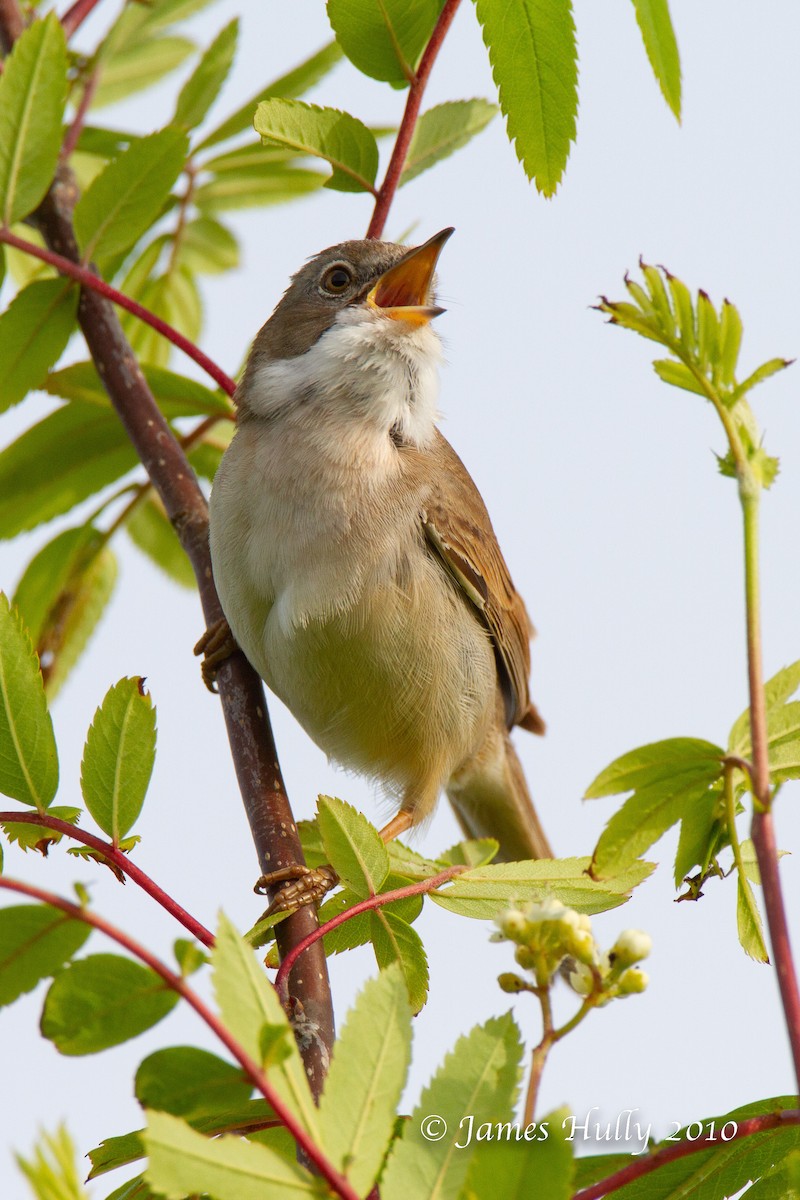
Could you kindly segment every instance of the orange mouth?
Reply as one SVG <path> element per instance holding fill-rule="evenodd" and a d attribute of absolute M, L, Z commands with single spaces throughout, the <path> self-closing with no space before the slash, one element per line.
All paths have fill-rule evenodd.
<path fill-rule="evenodd" d="M 451 227 L 443 230 L 421 246 L 412 250 L 379 278 L 367 297 L 367 303 L 392 319 L 404 320 L 418 326 L 423 325 L 446 310 L 429 303 L 431 285 L 436 265 L 442 248 L 455 229 Z"/>

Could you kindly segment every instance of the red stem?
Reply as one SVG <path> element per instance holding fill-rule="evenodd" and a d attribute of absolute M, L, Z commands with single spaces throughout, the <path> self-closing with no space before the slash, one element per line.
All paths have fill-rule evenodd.
<path fill-rule="evenodd" d="M 82 92 L 80 101 L 74 118 L 65 136 L 62 146 L 60 156 L 62 162 L 68 160 L 76 147 L 93 97 L 99 82 L 99 70 L 94 70 L 87 79 Z"/>
<path fill-rule="evenodd" d="M 785 906 L 779 875 L 779 864 L 772 812 L 771 808 L 764 811 L 754 811 L 751 829 L 751 835 L 756 852 L 773 956 L 797 1081 L 800 1089 L 800 994 L 794 965 Z"/>
<path fill-rule="evenodd" d="M 62 18 L 61 22 L 67 39 L 71 37 L 101 0 L 76 0 Z"/>
<path fill-rule="evenodd" d="M 372 896 L 354 905 L 344 912 L 333 917 L 313 931 L 291 949 L 282 960 L 274 982 L 279 995 L 284 1004 L 288 1001 L 287 979 L 298 959 L 304 951 L 332 931 L 361 913 L 379 908 L 398 900 L 429 892 L 463 872 L 467 867 L 460 865 L 449 868 L 437 875 L 426 880 Z"/>
<path fill-rule="evenodd" d="M 785 1110 L 780 1112 L 761 1115 L 738 1122 L 736 1132 L 726 1143 L 721 1143 L 718 1135 L 710 1134 L 693 1141 L 683 1141 L 663 1147 L 649 1155 L 643 1156 L 601 1181 L 574 1193 L 572 1200 L 597 1200 L 619 1189 L 628 1183 L 654 1171 L 663 1165 L 701 1151 L 710 1146 L 728 1145 L 735 1140 L 773 1129 L 800 1124 L 800 1110 Z"/>
<path fill-rule="evenodd" d="M 194 937 L 210 949 L 214 944 L 214 935 L 190 914 L 121 851 L 98 837 L 67 822 L 46 814 L 19 812 L 0 812 L 0 825 L 12 823 L 35 825 L 50 829 L 94 849 L 159 904 L 172 916 Z"/>
<path fill-rule="evenodd" d="M 134 300 L 125 295 L 99 277 L 90 269 L 73 262 L 49 249 L 35 245 L 15 235 L 8 228 L 1 228 L 0 241 L 51 265 L 63 275 L 70 277 L 128 311 L 152 327 L 194 361 L 231 397 L 235 392 L 236 384 L 225 372 L 193 343 L 173 327 Z"/>
<path fill-rule="evenodd" d="M 337 1172 L 272 1086 L 265 1073 L 240 1045 L 214 1012 L 210 1010 L 182 977 L 172 971 L 144 946 L 94 912 L 72 903 L 57 895 L 16 880 L 0 877 L 0 888 L 26 895 L 61 911 L 98 929 L 144 963 L 187 1002 L 222 1042 L 255 1086 L 268 1102 L 303 1152 L 336 1194 L 344 1200 L 359 1200 L 358 1196 L 347 1180 Z"/>
<path fill-rule="evenodd" d="M 423 94 L 435 60 L 459 6 L 460 0 L 446 0 L 421 59 L 416 75 L 410 87 L 405 108 L 384 180 L 378 192 L 371 220 L 366 235 L 369 240 L 382 237 L 386 220 L 403 170 L 418 117 Z"/>

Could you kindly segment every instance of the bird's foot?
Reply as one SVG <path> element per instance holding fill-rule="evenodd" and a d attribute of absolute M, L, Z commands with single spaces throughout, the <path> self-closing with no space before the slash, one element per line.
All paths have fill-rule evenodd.
<path fill-rule="evenodd" d="M 204 683 L 210 692 L 217 693 L 215 682 L 219 665 L 239 649 L 226 618 L 223 617 L 206 630 L 195 646 L 193 651 L 196 656 L 203 655 L 201 670 Z"/>
<path fill-rule="evenodd" d="M 318 904 L 329 891 L 339 883 L 339 876 L 329 864 L 312 869 L 297 863 L 259 877 L 254 889 L 259 894 L 265 894 L 272 888 L 279 884 L 283 884 L 266 911 L 265 916 L 270 916 L 282 912 L 292 912 L 308 904 Z"/>

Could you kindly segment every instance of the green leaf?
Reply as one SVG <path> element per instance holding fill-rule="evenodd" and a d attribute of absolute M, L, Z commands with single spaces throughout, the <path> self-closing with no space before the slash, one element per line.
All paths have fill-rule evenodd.
<path fill-rule="evenodd" d="M 328 859 L 345 885 L 362 899 L 378 893 L 389 872 L 389 857 L 385 846 L 376 830 L 356 808 L 336 798 L 320 796 L 318 804 L 318 823 Z"/>
<path fill-rule="evenodd" d="M 561 179 L 576 131 L 577 97 L 577 52 L 570 0 L 475 0 L 477 15 L 482 28 L 510 139 L 527 176 L 545 196 L 553 196 Z"/>
<path fill-rule="evenodd" d="M 0 1006 L 8 1005 L 21 995 L 30 991 L 43 979 L 51 976 L 81 948 L 92 930 L 89 925 L 47 905 L 34 904 L 0 908 Z"/>
<path fill-rule="evenodd" d="M 202 303 L 195 279 L 182 267 L 178 267 L 150 281 L 142 289 L 140 299 L 146 307 L 182 333 L 191 341 L 198 342 L 202 326 Z M 151 326 L 131 316 L 121 322 L 129 340 L 132 350 L 138 359 L 151 365 L 164 368 L 172 352 L 172 343 L 162 334 Z"/>
<path fill-rule="evenodd" d="M 751 885 L 743 875 L 739 872 L 737 895 L 737 926 L 740 943 L 748 956 L 759 962 L 768 963 L 769 957 L 764 939 L 763 926 Z"/>
<path fill-rule="evenodd" d="M 204 53 L 192 74 L 184 85 L 179 95 L 172 124 L 186 130 L 193 129 L 201 123 L 216 99 L 230 71 L 236 50 L 239 27 L 239 19 L 234 19 L 222 30 Z"/>
<path fill-rule="evenodd" d="M 324 185 L 341 191 L 373 191 L 378 164 L 378 146 L 373 135 L 365 125 L 351 115 L 332 108 L 325 108 L 296 101 L 273 98 L 259 103 L 254 119 L 254 127 L 266 144 L 276 144 L 297 153 L 320 158 L 329 163 L 334 172 Z"/>
<path fill-rule="evenodd" d="M 704 795 L 695 797 L 684 813 L 681 821 L 678 847 L 674 865 L 674 878 L 676 887 L 680 887 L 695 865 L 703 872 L 707 869 L 712 859 L 729 840 L 726 824 L 721 782 L 710 788 Z"/>
<path fill-rule="evenodd" d="M 320 1105 L 319 1116 L 323 1145 L 334 1166 L 347 1177 L 357 1193 L 365 1196 L 373 1185 L 394 1129 L 396 1114 L 410 1062 L 411 1015 L 404 982 L 399 970 L 394 968 L 369 981 L 356 999 L 336 1042 Z"/>
<path fill-rule="evenodd" d="M 223 273 L 238 266 L 240 259 L 238 242 L 227 227 L 209 217 L 199 217 L 186 224 L 180 243 L 180 261 L 189 271 L 210 274 Z"/>
<path fill-rule="evenodd" d="M 194 588 L 196 584 L 195 575 L 188 558 L 180 543 L 173 527 L 166 516 L 162 502 L 155 496 L 149 496 L 138 505 L 126 522 L 125 527 L 134 544 L 174 581 L 187 588 Z"/>
<path fill-rule="evenodd" d="M 10 538 L 66 512 L 134 467 L 138 460 L 115 413 L 80 404 L 71 404 L 58 410 L 28 430 L 0 454 L 0 538 Z"/>
<path fill-rule="evenodd" d="M 598 775 L 585 792 L 585 800 L 619 794 L 655 784 L 666 783 L 677 774 L 695 772 L 700 779 L 709 775 L 713 781 L 721 772 L 720 761 L 725 753 L 719 746 L 698 739 L 686 738 L 672 738 L 640 747 L 616 759 Z"/>
<path fill-rule="evenodd" d="M 0 317 L 0 361 L 4 365 L 0 382 L 0 413 L 24 399 L 29 392 L 41 387 L 49 369 L 61 356 L 75 327 L 78 291 L 70 280 L 59 278 L 33 282 L 19 292 L 5 312 Z"/>
<path fill-rule="evenodd" d="M 666 102 L 679 121 L 681 116 L 681 72 L 678 48 L 670 16 L 667 0 L 633 0 L 637 20 L 642 36 L 648 59 Z"/>
<path fill-rule="evenodd" d="M 761 365 L 737 387 L 732 392 L 728 402 L 732 406 L 754 387 L 778 372 L 792 365 L 793 361 L 781 358 L 774 358 Z"/>
<path fill-rule="evenodd" d="M 481 1141 L 473 1155 L 464 1194 L 465 1200 L 494 1200 L 497 1196 L 507 1200 L 568 1200 L 573 1194 L 573 1179 L 575 1167 L 571 1144 L 567 1139 L 568 1126 L 563 1123 L 570 1117 L 567 1109 L 560 1109 L 527 1126 L 514 1122 L 503 1127 L 503 1136 L 495 1140 Z"/>
<path fill-rule="evenodd" d="M 157 83 L 183 63 L 195 48 L 192 42 L 182 37 L 163 37 L 151 39 L 132 39 L 123 44 L 111 55 L 103 55 L 100 61 L 100 82 L 92 98 L 92 109 L 106 106 Z M 124 10 L 123 15 L 128 12 L 144 6 L 130 5 Z"/>
<path fill-rule="evenodd" d="M 50 846 L 59 843 L 64 835 L 51 829 L 21 821 L 4 821 L 1 826 L 10 843 L 16 843 L 23 851 L 34 850 L 46 856 Z M 47 810 L 48 816 L 62 820 L 70 824 L 77 824 L 83 810 L 72 806 L 51 805 Z"/>
<path fill-rule="evenodd" d="M 422 1094 L 420 1101 L 406 1125 L 401 1139 L 394 1146 L 381 1180 L 381 1200 L 458 1200 L 476 1143 L 459 1149 L 455 1143 L 464 1143 L 469 1117 L 473 1118 L 475 1128 L 485 1121 L 508 1121 L 514 1100 L 522 1048 L 518 1031 L 511 1015 L 492 1019 L 460 1038 Z M 429 1140 L 434 1128 L 425 1120 L 433 1115 L 441 1121 L 442 1136 L 437 1140 Z"/>
<path fill-rule="evenodd" d="M 245 1076 L 241 1068 L 205 1050 L 191 1046 L 175 1046 L 156 1051 L 142 1061 L 135 1075 L 135 1094 L 140 1105 L 184 1117 L 212 1116 L 228 1109 L 234 1109 L 247 1102 L 252 1094 L 253 1084 Z"/>
<path fill-rule="evenodd" d="M 800 687 L 800 659 L 779 670 L 764 684 L 764 694 L 768 726 L 786 702 Z M 745 758 L 751 753 L 750 725 L 750 711 L 749 707 L 742 712 L 733 725 L 729 736 L 728 754 Z"/>
<path fill-rule="evenodd" d="M 485 865 L 493 861 L 497 854 L 499 847 L 498 842 L 492 838 L 483 838 L 479 839 L 470 839 L 457 843 L 438 856 L 437 861 L 446 867 L 453 865 L 465 865 L 471 867 L 477 867 Z"/>
<path fill-rule="evenodd" d="M 465 145 L 493 119 L 498 110 L 497 106 L 482 99 L 445 102 L 423 113 L 416 126 L 399 185 L 403 185 Z"/>
<path fill-rule="evenodd" d="M 800 1148 L 790 1153 L 763 1176 L 760 1181 L 748 1189 L 746 1194 L 749 1200 L 800 1200 Z"/>
<path fill-rule="evenodd" d="M 234 1136 L 211 1139 L 201 1136 L 177 1118 L 164 1113 L 150 1112 L 144 1139 L 149 1158 L 146 1179 L 158 1193 L 170 1200 L 180 1200 L 188 1194 L 213 1194 L 215 1200 L 289 1200 L 296 1196 L 323 1197 L 330 1194 L 324 1184 L 298 1164 L 288 1160 L 269 1148 Z"/>
<path fill-rule="evenodd" d="M 708 1200 L 712 1197 L 731 1197 L 739 1194 L 750 1181 L 759 1179 L 800 1145 L 800 1130 L 795 1126 L 778 1127 L 740 1139 L 730 1140 L 736 1126 L 748 1118 L 797 1108 L 797 1095 L 778 1097 L 749 1104 L 722 1115 L 695 1121 L 666 1141 L 649 1148 L 651 1153 L 660 1147 L 697 1137 L 700 1127 L 707 1133 L 713 1128 L 717 1138 L 707 1150 L 701 1150 L 660 1166 L 656 1175 L 648 1175 L 627 1184 L 620 1194 L 626 1200 L 653 1200 L 654 1195 L 664 1200 Z M 621 1164 L 617 1155 L 576 1160 L 579 1165 L 578 1185 L 590 1182 L 579 1171 L 591 1171 L 600 1180 L 620 1166 L 640 1160 L 635 1156 L 627 1156 Z M 658 1190 L 654 1191 L 654 1179 L 658 1180 Z"/>
<path fill-rule="evenodd" d="M 201 415 L 231 415 L 232 406 L 226 397 L 191 379 L 163 368 L 145 364 L 142 369 L 149 387 L 165 416 L 171 420 L 179 417 Z M 92 362 L 86 361 L 73 364 L 47 376 L 43 384 L 43 390 L 60 398 L 99 406 L 107 411 L 112 411 L 108 395 Z"/>
<path fill-rule="evenodd" d="M 265 1025 L 288 1031 L 289 1056 L 270 1070 L 270 1080 L 277 1092 L 309 1134 L 319 1143 L 318 1111 L 312 1097 L 304 1067 L 287 1019 L 274 988 L 268 980 L 250 948 L 222 914 L 212 956 L 214 988 L 223 1021 L 251 1057 L 260 1062 L 262 1055 L 262 1032 Z"/>
<path fill-rule="evenodd" d="M 228 139 L 251 127 L 254 113 L 260 102 L 274 96 L 290 99 L 297 97 L 315 85 L 341 60 L 342 52 L 337 42 L 331 42 L 298 66 L 266 86 L 230 116 L 201 142 L 197 149 L 199 151 Z"/>
<path fill-rule="evenodd" d="M 203 966 L 210 962 L 209 956 L 197 943 L 190 939 L 184 938 L 177 938 L 173 946 L 173 952 L 183 977 L 187 977 L 193 974 Z"/>
<path fill-rule="evenodd" d="M 28 1160 L 19 1154 L 15 1155 L 17 1165 L 30 1185 L 36 1200 L 88 1200 L 88 1196 L 82 1186 L 78 1167 L 76 1149 L 65 1127 L 61 1125 L 53 1135 L 41 1130 L 32 1158 Z"/>
<path fill-rule="evenodd" d="M 651 864 L 636 861 L 626 870 L 599 883 L 591 879 L 587 873 L 591 859 L 582 857 L 553 860 L 527 861 L 516 863 L 493 863 L 466 872 L 430 894 L 437 905 L 450 911 L 477 919 L 492 920 L 510 903 L 554 897 L 570 908 L 591 915 L 617 907 L 627 900 L 631 889 L 647 878 L 654 868 Z"/>
<path fill-rule="evenodd" d="M 91 1180 L 119 1167 L 130 1163 L 145 1156 L 145 1150 L 141 1135 L 142 1131 L 138 1130 L 124 1134 L 106 1138 L 96 1147 L 89 1151 L 88 1156 L 92 1165 L 87 1179 Z"/>
<path fill-rule="evenodd" d="M 653 367 L 660 378 L 668 384 L 705 397 L 705 391 L 691 370 L 683 363 L 670 359 L 653 360 Z"/>
<path fill-rule="evenodd" d="M 4 594 L 0 592 L 0 793 L 43 811 L 47 808 L 56 794 L 59 774 L 57 753 L 51 717 L 48 711 L 38 663 L 25 628 Z"/>
<path fill-rule="evenodd" d="M 156 712 L 140 678 L 124 678 L 110 689 L 96 712 L 88 732 L 81 765 L 81 790 L 88 810 L 101 829 L 112 838 L 114 845 L 130 830 L 140 813 L 153 769 L 156 744 Z"/>
<path fill-rule="evenodd" d="M 720 354 L 718 374 L 720 383 L 725 387 L 733 386 L 743 332 L 743 327 L 740 315 L 736 307 L 727 300 L 723 301 L 720 319 Z"/>
<path fill-rule="evenodd" d="M 262 171 L 242 170 L 216 175 L 196 189 L 193 200 L 202 213 L 207 214 L 288 202 L 312 193 L 325 184 L 325 176 L 317 171 L 294 167 L 284 167 L 267 162 Z"/>
<path fill-rule="evenodd" d="M 54 1043 L 61 1053 L 70 1056 L 91 1054 L 129 1040 L 158 1023 L 174 1008 L 179 998 L 155 972 L 129 959 L 111 954 L 98 954 L 72 963 L 56 976 L 46 996 L 41 1021 L 42 1035 Z"/>
<path fill-rule="evenodd" d="M 778 672 L 765 686 L 765 701 L 767 713 L 768 743 L 768 753 L 771 777 L 773 784 L 800 777 L 800 702 L 787 703 L 788 697 L 794 694 L 800 686 L 800 660 Z M 729 753 L 738 757 L 749 758 L 751 751 L 749 708 L 737 718 L 731 731 L 729 741 Z"/>
<path fill-rule="evenodd" d="M 327 0 L 328 17 L 343 51 L 359 71 L 373 78 L 406 87 L 413 78 L 415 69 L 434 28 L 442 6 L 442 0 Z"/>
<path fill-rule="evenodd" d="M 135 142 L 108 165 L 77 203 L 74 213 L 75 232 L 85 261 L 93 259 L 104 260 L 128 250 L 149 228 L 159 216 L 172 187 L 183 167 L 188 147 L 186 135 L 180 130 L 167 128 Z"/>
<path fill-rule="evenodd" d="M 64 33 L 56 13 L 51 13 L 43 20 L 34 22 L 23 31 L 5 61 L 0 83 L 0 224 L 9 226 L 27 216 L 42 200 L 55 174 L 62 138 L 62 121 L 67 91 L 67 57 Z"/>
<path fill-rule="evenodd" d="M 378 964 L 382 971 L 396 964 L 400 967 L 407 991 L 409 1003 L 415 1015 L 423 1008 L 427 1000 L 429 985 L 429 974 L 426 953 L 421 939 L 414 929 L 401 917 L 384 909 L 379 909 L 370 913 L 370 937 Z"/>

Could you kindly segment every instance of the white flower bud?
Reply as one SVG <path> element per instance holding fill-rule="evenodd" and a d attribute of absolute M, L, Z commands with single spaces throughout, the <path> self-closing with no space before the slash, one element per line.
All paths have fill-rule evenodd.
<path fill-rule="evenodd" d="M 637 967 L 631 967 L 626 970 L 620 978 L 617 986 L 619 996 L 624 996 L 641 993 L 647 988 L 649 981 L 649 977 L 646 972 Z"/>
<path fill-rule="evenodd" d="M 641 930 L 631 929 L 621 933 L 611 951 L 611 958 L 616 967 L 630 966 L 645 959 L 650 953 L 652 946 L 652 940 L 649 934 Z"/>

